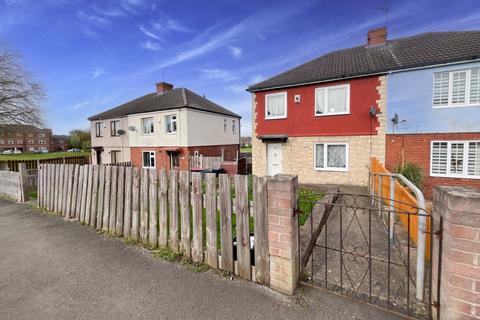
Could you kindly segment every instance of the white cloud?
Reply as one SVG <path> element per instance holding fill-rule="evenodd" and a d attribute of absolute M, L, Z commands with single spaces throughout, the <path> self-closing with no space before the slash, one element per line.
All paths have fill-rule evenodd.
<path fill-rule="evenodd" d="M 148 50 L 158 51 L 162 50 L 162 48 L 158 43 L 150 41 L 147 40 L 141 44 L 141 47 Z"/>
<path fill-rule="evenodd" d="M 173 31 L 187 33 L 192 32 L 192 30 L 184 25 L 178 21 L 171 18 L 169 18 L 163 19 L 163 18 L 151 23 L 153 28 L 159 32 L 164 32 Z"/>
<path fill-rule="evenodd" d="M 96 68 L 92 73 L 91 79 L 93 80 L 94 79 L 106 73 L 105 72 L 104 70 L 100 68 Z"/>
<path fill-rule="evenodd" d="M 100 28 L 104 28 L 110 25 L 110 21 L 107 19 L 99 16 L 95 14 L 86 13 L 85 11 L 79 10 L 78 10 L 76 16 L 81 20 L 95 26 Z"/>
<path fill-rule="evenodd" d="M 147 36 L 157 40 L 162 41 L 163 39 L 154 33 L 148 30 L 143 26 L 145 25 L 140 25 L 139 30 Z"/>
<path fill-rule="evenodd" d="M 92 7 L 92 10 L 96 13 L 100 15 L 111 17 L 115 17 L 124 16 L 125 14 L 126 13 L 118 8 L 112 7 L 106 8 L 97 6 L 99 5 L 94 4 Z"/>
<path fill-rule="evenodd" d="M 237 58 L 241 56 L 242 54 L 242 49 L 239 47 L 233 46 L 229 46 L 229 49 L 232 55 Z"/>
<path fill-rule="evenodd" d="M 72 106 L 71 107 L 70 109 L 76 110 L 81 108 L 89 104 L 90 104 L 90 100 L 84 100 L 86 101 L 82 101 L 77 103 Z"/>
<path fill-rule="evenodd" d="M 206 78 L 210 79 L 214 79 L 226 81 L 230 82 L 236 79 L 236 77 L 232 74 L 226 70 L 222 69 L 214 68 L 206 68 L 202 69 L 198 69 Z"/>

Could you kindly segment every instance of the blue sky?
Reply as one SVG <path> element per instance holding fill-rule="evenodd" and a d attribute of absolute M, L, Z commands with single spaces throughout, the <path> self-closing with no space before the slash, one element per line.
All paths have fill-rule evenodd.
<path fill-rule="evenodd" d="M 242 132 L 249 135 L 251 131 L 251 108 L 250 95 L 244 90 L 247 86 L 314 58 L 329 51 L 365 43 L 367 30 L 385 25 L 385 0 L 315 1 L 252 1 L 248 0 L 236 1 L 157 1 L 135 0 L 99 1 L 67 0 L 0 0 L 0 41 L 22 55 L 26 66 L 38 81 L 44 84 L 47 94 L 44 104 L 46 124 L 59 134 L 75 128 L 88 128 L 87 117 L 153 91 L 155 83 L 162 80 L 172 83 L 177 87 L 186 87 L 242 115 Z M 480 29 L 480 4 L 479 0 L 461 1 L 389 1 L 389 39 L 423 32 Z"/>

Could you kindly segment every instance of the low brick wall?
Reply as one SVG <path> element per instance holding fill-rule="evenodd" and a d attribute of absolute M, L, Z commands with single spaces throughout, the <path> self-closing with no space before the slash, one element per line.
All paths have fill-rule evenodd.
<path fill-rule="evenodd" d="M 438 265 L 433 264 L 433 283 L 434 301 L 440 301 L 440 318 L 453 320 L 460 319 L 480 319 L 480 190 L 458 187 L 447 187 L 441 186 L 434 189 L 433 215 L 435 220 L 442 217 L 443 223 L 440 279 L 438 277 Z M 438 261 L 439 253 L 438 249 L 440 244 L 438 240 L 434 241 L 433 262 Z M 436 283 L 440 280 L 440 298 L 436 294 L 437 290 Z M 440 226 L 434 226 L 437 231 Z"/>

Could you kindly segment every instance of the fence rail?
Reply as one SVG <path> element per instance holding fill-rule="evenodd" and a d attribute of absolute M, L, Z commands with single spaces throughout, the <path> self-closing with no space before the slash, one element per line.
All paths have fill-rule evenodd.
<path fill-rule="evenodd" d="M 19 172 L 19 163 L 26 163 L 26 170 L 38 170 L 39 164 L 75 164 L 84 165 L 90 163 L 90 156 L 74 156 L 70 157 L 62 157 L 45 159 L 29 160 L 12 160 L 0 161 L 5 163 L 9 171 Z"/>
<path fill-rule="evenodd" d="M 195 262 L 205 262 L 211 267 L 233 272 L 243 278 L 265 284 L 269 281 L 268 235 L 266 231 L 267 217 L 266 185 L 267 181 L 265 177 L 253 177 L 253 205 L 250 207 L 248 191 L 248 177 L 240 175 L 230 176 L 222 174 L 217 177 L 215 174 L 173 170 L 169 172 L 120 166 L 40 164 L 38 196 L 39 206 L 77 220 L 90 226 L 120 236 L 130 238 L 152 247 L 168 247 L 176 252 L 180 252 Z M 254 233 L 255 249 L 252 258 L 250 233 Z M 253 218 L 249 213 L 253 209 Z"/>

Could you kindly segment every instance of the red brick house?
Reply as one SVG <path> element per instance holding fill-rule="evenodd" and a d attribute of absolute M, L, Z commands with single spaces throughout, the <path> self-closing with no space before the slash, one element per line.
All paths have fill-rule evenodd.
<path fill-rule="evenodd" d="M 480 31 L 427 33 L 398 39 L 387 40 L 387 29 L 381 28 L 369 32 L 366 43 L 356 47 L 334 51 L 249 87 L 252 97 L 253 173 L 257 175 L 282 173 L 297 174 L 301 183 L 323 183 L 367 185 L 370 157 L 376 157 L 391 170 L 403 160 L 415 162 L 422 167 L 426 175 L 425 193 L 430 196 L 432 184 L 443 184 L 479 186 L 480 176 L 480 49 Z"/>
<path fill-rule="evenodd" d="M 161 81 L 157 86 L 157 91 L 141 97 L 91 117 L 92 155 L 95 163 L 107 163 L 130 162 L 136 167 L 159 168 L 189 170 L 189 157 L 197 155 L 221 157 L 227 161 L 235 160 L 238 156 L 240 148 L 240 116 L 185 88 L 175 88 L 170 84 Z"/>

